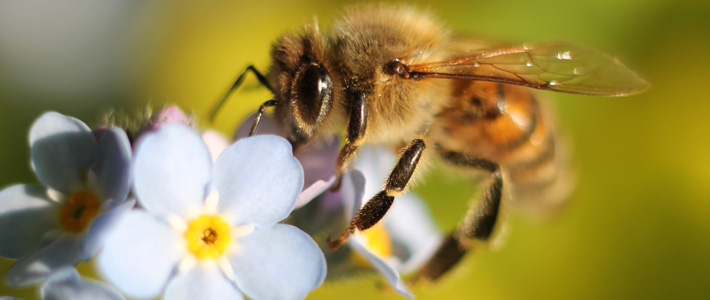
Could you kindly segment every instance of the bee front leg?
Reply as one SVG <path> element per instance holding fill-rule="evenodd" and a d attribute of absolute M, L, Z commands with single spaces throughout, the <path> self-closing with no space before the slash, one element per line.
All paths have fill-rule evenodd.
<path fill-rule="evenodd" d="M 276 104 L 276 100 L 268 100 L 261 105 L 257 113 L 254 118 L 253 122 L 248 135 L 250 137 L 255 135 L 258 129 L 261 119 L 266 108 L 275 106 Z"/>
<path fill-rule="evenodd" d="M 347 169 L 353 159 L 355 154 L 363 142 L 367 125 L 367 108 L 364 94 L 361 92 L 354 92 L 351 101 L 350 115 L 346 135 L 346 142 L 339 154 L 336 166 L 336 180 L 332 190 L 337 191 L 340 187 L 342 175 Z"/>
<path fill-rule="evenodd" d="M 430 260 L 423 266 L 414 279 L 423 278 L 429 281 L 435 281 L 451 270 L 466 253 L 471 249 L 473 240 L 486 241 L 490 238 L 496 223 L 502 197 L 503 181 L 501 172 L 498 164 L 487 160 L 467 158 L 457 153 L 442 153 L 444 158 L 456 164 L 490 171 L 493 176 L 493 180 L 484 193 L 480 202 L 470 207 L 461 223 L 442 243 Z"/>
<path fill-rule="evenodd" d="M 403 192 L 415 170 L 425 146 L 424 140 L 419 139 L 414 139 L 399 159 L 398 163 L 391 172 L 386 182 L 385 189 L 369 200 L 355 215 L 347 229 L 335 240 L 328 240 L 329 247 L 334 250 L 341 246 L 355 230 L 365 230 L 377 224 L 384 216 L 391 206 L 394 200 L 394 196 L 399 195 Z"/>

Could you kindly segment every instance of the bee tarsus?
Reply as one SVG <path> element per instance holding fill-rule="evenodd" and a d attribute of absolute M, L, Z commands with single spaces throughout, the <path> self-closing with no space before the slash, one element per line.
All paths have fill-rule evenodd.
<path fill-rule="evenodd" d="M 273 100 L 269 100 L 265 102 L 259 107 L 259 108 L 257 113 L 254 118 L 253 123 L 250 129 L 249 135 L 247 136 L 252 136 L 256 134 L 259 125 L 263 114 L 266 109 L 266 108 L 275 106 L 277 101 Z"/>

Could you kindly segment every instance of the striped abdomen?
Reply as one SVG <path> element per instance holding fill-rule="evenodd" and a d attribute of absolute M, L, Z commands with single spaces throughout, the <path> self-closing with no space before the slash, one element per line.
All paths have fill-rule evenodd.
<path fill-rule="evenodd" d="M 552 208 L 566 197 L 569 186 L 565 154 L 554 131 L 552 121 L 531 89 L 491 82 L 460 81 L 455 84 L 451 103 L 437 115 L 430 133 L 440 155 L 447 161 L 456 164 L 462 159 L 482 159 L 498 163 L 503 171 L 508 191 L 512 192 L 512 199 L 524 205 L 529 204 L 532 209 L 545 209 Z"/>

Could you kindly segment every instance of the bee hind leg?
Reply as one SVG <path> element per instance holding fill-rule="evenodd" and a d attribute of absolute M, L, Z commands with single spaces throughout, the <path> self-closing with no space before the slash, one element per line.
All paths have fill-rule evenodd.
<path fill-rule="evenodd" d="M 490 171 L 494 177 L 492 182 L 483 194 L 480 202 L 470 207 L 462 221 L 456 229 L 447 236 L 435 253 L 414 277 L 415 281 L 421 278 L 431 281 L 436 281 L 451 270 L 464 256 L 468 252 L 473 248 L 473 240 L 486 241 L 490 238 L 496 223 L 502 197 L 503 180 L 499 166 L 493 162 L 481 159 L 460 159 L 454 160 L 444 154 L 444 157 L 458 164 Z"/>
<path fill-rule="evenodd" d="M 394 196 L 402 194 L 415 170 L 425 146 L 424 140 L 418 139 L 414 139 L 410 144 L 403 154 L 400 157 L 397 164 L 391 172 L 386 182 L 385 189 L 374 196 L 357 212 L 347 229 L 335 240 L 328 239 L 328 244 L 330 248 L 334 250 L 340 247 L 355 230 L 365 230 L 377 224 L 384 216 L 394 201 Z"/>

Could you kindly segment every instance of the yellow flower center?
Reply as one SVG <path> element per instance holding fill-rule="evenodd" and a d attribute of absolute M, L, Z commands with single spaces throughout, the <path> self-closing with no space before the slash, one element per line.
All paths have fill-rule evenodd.
<path fill-rule="evenodd" d="M 190 222 L 184 235 L 186 240 L 189 251 L 193 253 L 197 259 L 202 259 L 209 258 L 213 259 L 217 258 L 226 252 L 231 242 L 231 238 L 229 225 L 219 216 L 213 216 L 203 215 Z"/>
<path fill-rule="evenodd" d="M 365 242 L 365 247 L 372 252 L 377 255 L 381 257 L 386 257 L 392 254 L 391 241 L 389 235 L 384 226 L 379 223 L 361 233 L 364 238 Z"/>
<path fill-rule="evenodd" d="M 388 233 L 385 228 L 380 222 L 372 227 L 359 233 L 359 240 L 364 247 L 377 256 L 384 259 L 392 255 L 392 243 Z M 364 266 L 368 266 L 370 265 L 369 261 L 360 255 L 354 255 L 355 263 Z"/>
<path fill-rule="evenodd" d="M 68 201 L 59 209 L 59 219 L 62 226 L 67 232 L 77 233 L 81 232 L 87 228 L 91 222 L 99 213 L 100 205 L 97 197 L 94 193 L 86 191 L 80 191 L 74 193 L 68 197 Z"/>

